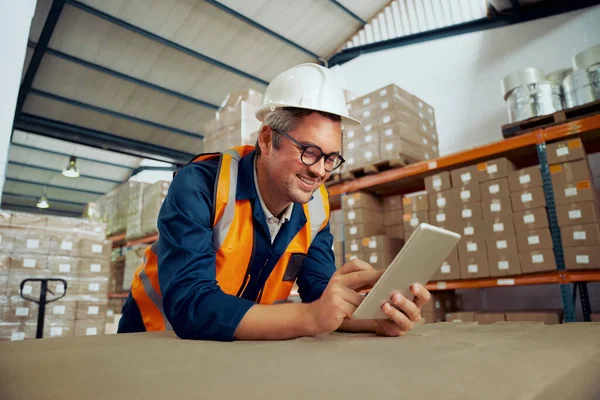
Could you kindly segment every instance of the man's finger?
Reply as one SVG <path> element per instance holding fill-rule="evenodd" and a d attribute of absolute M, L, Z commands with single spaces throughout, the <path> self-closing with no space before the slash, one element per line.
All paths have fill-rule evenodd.
<path fill-rule="evenodd" d="M 382 307 L 382 309 L 387 316 L 402 330 L 407 331 L 412 330 L 413 324 L 406 315 L 395 308 L 389 303 L 385 303 Z"/>
<path fill-rule="evenodd" d="M 392 295 L 390 302 L 399 310 L 407 316 L 410 321 L 414 322 L 418 322 L 420 319 L 420 310 L 415 303 L 405 297 L 400 293 L 396 293 Z"/>
<path fill-rule="evenodd" d="M 378 270 L 361 270 L 342 275 L 340 278 L 341 281 L 345 286 L 355 290 L 359 288 L 368 287 L 374 285 L 381 276 L 384 271 Z"/>
<path fill-rule="evenodd" d="M 341 295 L 344 300 L 356 307 L 357 307 L 361 304 L 364 299 L 364 296 L 351 289 L 347 287 L 343 287 L 345 288 L 342 288 Z"/>
<path fill-rule="evenodd" d="M 410 289 L 415 297 L 413 301 L 419 309 L 420 309 L 430 300 L 431 296 L 429 291 L 422 285 L 418 283 L 414 283 Z"/>
<path fill-rule="evenodd" d="M 343 265 L 338 271 L 338 273 L 342 274 L 346 274 L 358 271 L 365 270 L 373 270 L 374 268 L 369 264 L 363 261 L 358 259 L 355 259 Z"/>

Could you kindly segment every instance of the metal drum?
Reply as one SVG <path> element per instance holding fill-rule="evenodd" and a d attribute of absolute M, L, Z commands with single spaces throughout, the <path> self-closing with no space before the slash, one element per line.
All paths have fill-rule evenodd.
<path fill-rule="evenodd" d="M 522 121 L 530 118 L 552 114 L 563 109 L 563 101 L 560 86 L 547 82 L 535 83 L 520 86 L 512 90 L 507 100 L 510 122 Z"/>
<path fill-rule="evenodd" d="M 600 99 L 600 63 L 583 69 L 575 70 L 564 79 L 562 85 L 563 91 L 565 95 L 565 99 L 566 107 L 569 108 L 586 104 Z"/>
<path fill-rule="evenodd" d="M 574 56 L 572 60 L 573 70 L 582 70 L 594 65 L 600 64 L 600 44 L 593 46 L 586 49 Z"/>
<path fill-rule="evenodd" d="M 542 82 L 547 81 L 544 72 L 540 69 L 532 67 L 528 67 L 513 72 L 509 74 L 501 81 L 501 85 L 504 98 L 506 100 L 515 88 L 534 83 Z"/>

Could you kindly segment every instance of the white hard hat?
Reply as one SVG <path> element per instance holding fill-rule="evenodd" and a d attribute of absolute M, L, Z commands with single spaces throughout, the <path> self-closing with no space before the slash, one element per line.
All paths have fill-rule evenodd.
<path fill-rule="evenodd" d="M 349 117 L 344 94 L 335 77 L 329 69 L 313 63 L 305 63 L 293 67 L 277 75 L 269 84 L 264 95 L 262 106 L 256 110 L 256 117 L 259 121 L 264 122 L 265 117 L 277 108 L 292 107 L 320 111 L 341 116 L 343 125 L 356 125 L 361 123 L 357 120 Z"/>

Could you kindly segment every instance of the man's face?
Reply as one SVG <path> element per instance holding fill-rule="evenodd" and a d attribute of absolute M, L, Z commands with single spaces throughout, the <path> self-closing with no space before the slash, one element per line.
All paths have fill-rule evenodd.
<path fill-rule="evenodd" d="M 276 149 L 269 143 L 268 152 L 264 153 L 268 175 L 273 185 L 273 189 L 277 191 L 282 200 L 303 204 L 308 202 L 313 194 L 325 181 L 331 174 L 325 170 L 324 157 L 312 166 L 305 165 L 301 159 L 302 150 L 288 138 L 284 136 L 280 138 L 280 148 Z M 287 133 L 301 144 L 306 145 L 317 146 L 326 154 L 337 152 L 341 153 L 341 124 L 317 113 L 313 113 L 303 119 L 296 129 Z"/>

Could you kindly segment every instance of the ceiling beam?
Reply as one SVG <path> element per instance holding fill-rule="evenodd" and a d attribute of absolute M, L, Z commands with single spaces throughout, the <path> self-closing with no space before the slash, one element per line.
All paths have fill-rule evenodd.
<path fill-rule="evenodd" d="M 216 0 L 204 0 L 208 3 L 216 7 L 240 20 L 249 25 L 267 34 L 312 57 L 317 60 L 321 61 L 321 57 L 315 53 L 288 39 L 252 19 L 247 17 L 240 13 Z"/>
<path fill-rule="evenodd" d="M 338 1 L 334 0 L 330 0 L 330 2 L 334 4 L 343 11 L 354 19 L 364 25 L 368 23 L 360 17 L 342 4 Z"/>
<path fill-rule="evenodd" d="M 31 213 L 42 214 L 48 215 L 49 214 L 59 216 L 63 216 L 77 218 L 82 218 L 82 213 L 73 212 L 49 208 L 45 209 L 40 209 L 36 207 L 30 206 L 26 206 L 2 201 L 1 205 L 8 210 Z"/>
<path fill-rule="evenodd" d="M 599 4 L 597 0 L 573 0 L 569 1 L 555 0 L 548 0 L 543 2 L 530 5 L 519 13 L 501 14 L 440 28 L 409 35 L 402 36 L 386 40 L 354 47 L 344 50 L 336 54 L 328 60 L 328 67 L 343 64 L 361 55 L 394 48 L 404 46 L 480 31 L 526 22 L 588 7 Z"/>
<path fill-rule="evenodd" d="M 19 117 L 28 94 L 31 88 L 38 70 L 41 64 L 42 60 L 52 36 L 65 4 L 67 0 L 53 0 L 52 5 L 48 14 L 38 41 L 38 45 L 36 46 L 30 63 L 21 85 L 20 86 L 15 113 L 15 118 Z"/>
<path fill-rule="evenodd" d="M 67 98 L 54 94 L 36 89 L 31 89 L 30 93 L 36 95 L 53 100 L 57 101 L 77 107 L 111 116 L 113 117 L 122 119 L 154 128 L 165 130 L 178 134 L 199 139 L 204 137 L 202 134 L 196 133 L 165 125 L 130 115 L 121 113 L 75 100 Z"/>
<path fill-rule="evenodd" d="M 23 113 L 14 123 L 15 129 L 27 131 L 40 135 L 102 149 L 121 153 L 143 158 L 147 158 L 181 165 L 186 163 L 194 157 L 194 154 L 188 153 L 157 145 L 131 139 L 105 132 L 90 129 L 38 116 Z"/>
<path fill-rule="evenodd" d="M 157 91 L 164 93 L 169 95 L 216 111 L 220 106 L 203 100 L 193 97 L 184 94 L 146 81 L 111 69 L 106 67 L 101 66 L 62 52 L 51 48 L 47 48 L 46 53 L 62 59 L 111 76 Z M 28 47 L 37 48 L 36 44 L 32 42 L 28 42 Z"/>
<path fill-rule="evenodd" d="M 28 164 L 15 161 L 8 161 L 7 165 L 13 165 L 19 167 L 31 168 L 34 169 L 61 174 L 63 170 L 46 167 Z M 81 178 L 93 179 L 96 180 L 116 184 L 123 183 L 119 180 L 115 180 L 106 178 L 98 177 L 83 174 L 79 174 Z"/>
<path fill-rule="evenodd" d="M 23 143 L 14 142 L 9 146 L 13 147 L 17 147 L 30 150 L 43 152 L 54 155 L 63 156 L 68 158 L 75 155 L 75 154 L 61 152 L 53 150 L 22 144 Z M 131 170 L 137 169 L 137 168 L 125 165 L 91 158 L 83 157 L 77 155 L 77 159 L 91 162 L 98 163 L 109 166 Z"/>
<path fill-rule="evenodd" d="M 39 200 L 39 197 L 29 195 L 10 192 L 3 192 L 3 196 L 6 196 L 17 197 L 29 200 Z M 46 199 L 50 202 L 59 203 L 63 203 L 68 205 L 81 206 L 85 206 L 89 203 L 72 202 L 72 201 L 63 200 L 54 198 L 48 198 Z"/>
<path fill-rule="evenodd" d="M 106 194 L 103 192 L 93 191 L 82 189 L 78 189 L 71 187 L 49 184 L 45 184 L 40 182 L 32 181 L 25 180 L 17 178 L 6 177 L 6 181 L 10 182 L 26 184 L 45 187 L 50 188 L 70 191 L 100 196 Z"/>
<path fill-rule="evenodd" d="M 242 77 L 252 80 L 261 84 L 267 86 L 268 82 L 260 78 L 229 65 L 179 44 L 171 40 L 162 37 L 156 34 L 141 28 L 114 16 L 108 14 L 75 0 L 68 0 L 68 4 L 73 6 L 107 21 L 159 43 L 188 55 L 202 61 Z"/>

